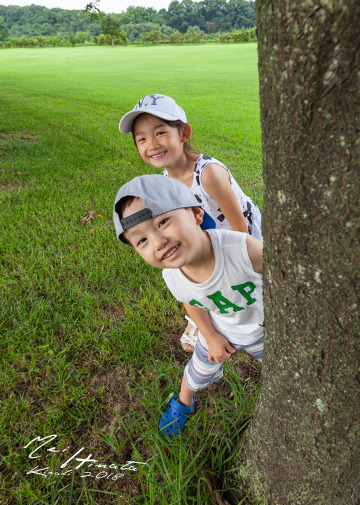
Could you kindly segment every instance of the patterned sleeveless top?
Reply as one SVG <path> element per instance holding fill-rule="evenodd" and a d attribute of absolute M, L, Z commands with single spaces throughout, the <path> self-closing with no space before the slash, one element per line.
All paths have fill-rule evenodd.
<path fill-rule="evenodd" d="M 205 190 L 201 181 L 202 172 L 208 164 L 216 164 L 226 169 L 230 177 L 231 186 L 237 198 L 248 226 L 250 235 L 263 241 L 261 230 L 261 214 L 259 209 L 250 197 L 246 196 L 235 180 L 227 167 L 215 158 L 200 154 L 195 166 L 193 182 L 191 190 L 205 212 L 209 214 L 216 224 L 216 228 L 220 228 L 232 230 L 229 222 L 223 214 L 215 201 Z M 165 168 L 162 175 L 170 176 Z"/>

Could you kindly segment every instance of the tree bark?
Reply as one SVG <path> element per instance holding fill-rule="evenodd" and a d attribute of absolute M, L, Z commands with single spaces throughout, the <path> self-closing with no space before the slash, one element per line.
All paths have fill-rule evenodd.
<path fill-rule="evenodd" d="M 257 0 L 259 70 L 264 184 L 263 230 L 265 246 L 264 261 L 265 348 L 260 393 L 241 457 L 242 465 L 239 476 L 261 503 L 276 505 L 360 505 L 360 356 L 359 321 L 360 189 L 359 182 L 360 160 L 360 0 Z"/>

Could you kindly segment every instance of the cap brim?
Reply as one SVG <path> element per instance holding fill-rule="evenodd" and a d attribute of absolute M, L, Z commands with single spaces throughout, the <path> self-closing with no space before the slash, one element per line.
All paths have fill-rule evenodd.
<path fill-rule="evenodd" d="M 173 121 L 180 119 L 171 114 L 168 114 L 164 112 L 153 112 L 150 110 L 137 110 L 135 111 L 131 111 L 125 114 L 120 121 L 119 125 L 119 129 L 121 133 L 127 133 L 131 132 L 131 128 L 135 118 L 141 114 L 145 114 L 146 113 L 158 117 L 162 119 Z"/>

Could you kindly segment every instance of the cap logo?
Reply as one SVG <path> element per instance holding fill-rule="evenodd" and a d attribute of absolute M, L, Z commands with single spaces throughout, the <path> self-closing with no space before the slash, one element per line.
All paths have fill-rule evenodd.
<path fill-rule="evenodd" d="M 120 222 L 124 231 L 131 227 L 132 227 L 138 224 L 151 218 L 152 218 L 152 212 L 149 208 L 145 208 L 123 219 L 120 219 Z"/>
<path fill-rule="evenodd" d="M 144 108 L 142 107 L 152 106 L 156 106 L 159 99 L 162 99 L 166 98 L 162 95 L 149 95 L 138 101 L 138 102 L 134 108 L 133 110 L 136 110 Z M 151 103 L 145 102 L 147 103 L 144 103 L 145 99 L 149 99 L 147 98 L 152 98 L 152 102 Z"/>

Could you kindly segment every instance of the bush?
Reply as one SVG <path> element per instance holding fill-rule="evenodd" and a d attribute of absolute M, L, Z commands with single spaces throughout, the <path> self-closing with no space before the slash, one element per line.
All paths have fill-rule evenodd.
<path fill-rule="evenodd" d="M 145 42 L 152 42 L 153 44 L 158 43 L 162 40 L 162 33 L 158 30 L 151 30 L 150 32 L 146 33 L 142 40 Z"/>
<path fill-rule="evenodd" d="M 121 30 L 119 34 L 119 38 L 116 40 L 121 44 L 127 44 L 128 42 L 128 40 L 126 32 L 123 30 Z"/>
<path fill-rule="evenodd" d="M 98 44 L 101 45 L 105 45 L 106 41 L 106 38 L 104 34 L 100 34 L 98 38 Z"/>
<path fill-rule="evenodd" d="M 74 34 L 70 33 L 67 38 L 67 43 L 72 46 L 74 47 L 76 44 L 76 38 Z"/>
<path fill-rule="evenodd" d="M 220 35 L 220 42 L 224 43 L 228 43 L 231 39 L 231 35 L 227 33 L 224 33 Z"/>
<path fill-rule="evenodd" d="M 235 43 L 236 42 L 249 42 L 250 38 L 249 30 L 243 28 L 239 31 L 233 31 L 231 34 L 231 36 Z"/>
<path fill-rule="evenodd" d="M 76 38 L 77 42 L 84 45 L 86 40 L 87 40 L 87 33 L 82 31 L 78 31 L 77 33 L 76 31 Z"/>
<path fill-rule="evenodd" d="M 187 35 L 188 37 L 188 41 L 191 42 L 195 43 L 200 42 L 204 33 L 198 26 L 192 26 L 187 29 L 187 33 L 186 32 L 185 36 Z"/>
<path fill-rule="evenodd" d="M 169 39 L 170 41 L 170 43 L 182 43 L 184 39 L 184 37 L 178 30 L 171 34 Z"/>
<path fill-rule="evenodd" d="M 153 31 L 157 31 L 161 32 L 162 39 L 163 41 L 163 37 L 169 37 L 176 31 L 171 27 L 164 25 L 160 25 L 155 23 L 147 22 L 149 23 L 127 24 L 121 25 L 121 29 L 127 34 L 128 41 L 132 42 L 142 40 L 146 37 L 147 34 Z"/>
<path fill-rule="evenodd" d="M 256 28 L 252 28 L 249 30 L 250 40 L 255 41 L 257 40 Z"/>

